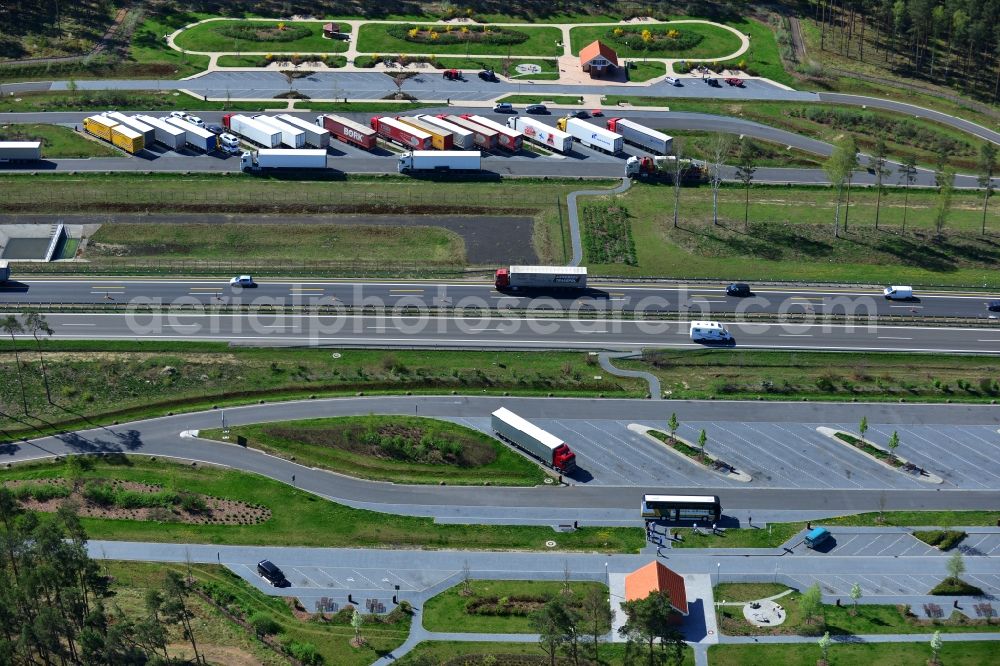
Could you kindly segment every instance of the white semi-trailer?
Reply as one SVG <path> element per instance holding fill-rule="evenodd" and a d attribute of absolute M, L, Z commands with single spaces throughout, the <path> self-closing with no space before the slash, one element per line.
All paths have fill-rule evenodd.
<path fill-rule="evenodd" d="M 186 136 L 184 130 L 175 126 L 165 122 L 163 119 L 140 114 L 135 116 L 135 119 L 153 128 L 156 142 L 166 146 L 172 150 L 179 150 L 184 148 L 186 143 Z"/>
<path fill-rule="evenodd" d="M 164 120 L 170 124 L 184 130 L 186 143 L 206 153 L 210 153 L 216 150 L 218 146 L 218 137 L 213 133 L 201 127 L 182 119 L 174 117 L 169 117 Z"/>
<path fill-rule="evenodd" d="M 509 117 L 506 123 L 509 127 L 522 133 L 526 139 L 561 153 L 571 152 L 573 144 L 573 137 L 569 134 L 556 128 L 552 127 L 532 118 L 517 116 Z"/>
<path fill-rule="evenodd" d="M 440 171 L 452 170 L 469 171 L 481 169 L 481 153 L 477 151 L 412 151 L 398 157 L 398 171 L 402 172 L 432 170 Z"/>
<path fill-rule="evenodd" d="M 429 114 L 416 115 L 417 119 L 426 124 L 451 133 L 453 140 L 453 147 L 459 149 L 468 150 L 473 148 L 475 144 L 475 136 L 473 132 L 448 121 Z"/>
<path fill-rule="evenodd" d="M 10 274 L 9 261 L 0 259 L 0 283 L 7 282 L 10 278 Z"/>
<path fill-rule="evenodd" d="M 620 153 L 623 149 L 623 137 L 619 134 L 577 118 L 569 117 L 557 120 L 557 127 L 571 135 L 584 146 L 598 149 L 613 154 Z"/>
<path fill-rule="evenodd" d="M 281 131 L 254 118 L 239 114 L 227 114 L 223 119 L 223 124 L 233 133 L 262 147 L 270 149 L 279 147 L 282 142 Z"/>
<path fill-rule="evenodd" d="M 497 290 L 538 289 L 585 289 L 587 285 L 587 267 L 561 266 L 509 266 L 497 270 L 495 274 L 495 286 Z"/>
<path fill-rule="evenodd" d="M 575 455 L 564 441 L 505 408 L 500 408 L 491 414 L 492 418 L 491 422 L 494 433 L 502 440 L 513 445 L 540 460 L 546 465 L 562 473 L 571 473 L 577 468 Z"/>
<path fill-rule="evenodd" d="M 263 149 L 243 152 L 241 156 L 241 170 L 246 171 L 256 171 L 268 169 L 317 169 L 326 167 L 327 159 L 327 151 L 323 149 Z"/>
<path fill-rule="evenodd" d="M 330 143 L 331 136 L 330 131 L 317 125 L 288 114 L 279 114 L 276 118 L 291 126 L 304 131 L 306 144 L 318 148 L 326 148 Z"/>
<path fill-rule="evenodd" d="M 624 141 L 648 150 L 657 155 L 666 155 L 670 153 L 672 148 L 672 137 L 653 129 L 646 127 L 628 119 L 620 118 L 610 118 L 607 122 L 607 129 L 617 133 L 623 137 Z"/>
<path fill-rule="evenodd" d="M 33 161 L 41 159 L 41 141 L 0 141 L 0 161 Z"/>
<path fill-rule="evenodd" d="M 254 117 L 255 120 L 279 131 L 281 135 L 281 143 L 290 148 L 304 148 L 306 141 L 305 131 L 275 118 L 269 116 L 259 115 Z"/>

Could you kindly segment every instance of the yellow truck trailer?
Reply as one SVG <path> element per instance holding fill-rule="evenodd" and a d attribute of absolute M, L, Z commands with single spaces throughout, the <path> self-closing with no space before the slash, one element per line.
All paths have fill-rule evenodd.
<path fill-rule="evenodd" d="M 112 141 L 112 129 L 118 125 L 117 122 L 102 116 L 92 116 L 84 119 L 83 123 L 85 131 L 93 135 L 110 142 Z"/>
<path fill-rule="evenodd" d="M 397 116 L 395 119 L 400 122 L 431 135 L 431 144 L 434 149 L 443 151 L 452 149 L 453 145 L 453 137 L 452 133 L 430 124 L 411 117 Z"/>
<path fill-rule="evenodd" d="M 136 130 L 122 125 L 118 125 L 112 128 L 111 139 L 113 144 L 129 153 L 134 154 L 144 149 L 144 135 Z"/>

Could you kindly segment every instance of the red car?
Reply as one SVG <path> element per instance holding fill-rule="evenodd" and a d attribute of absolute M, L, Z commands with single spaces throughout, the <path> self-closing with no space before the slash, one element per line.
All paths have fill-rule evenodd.
<path fill-rule="evenodd" d="M 730 77 L 726 79 L 726 83 L 731 86 L 742 87 L 744 86 L 743 80 L 739 78 L 735 77 Z"/>

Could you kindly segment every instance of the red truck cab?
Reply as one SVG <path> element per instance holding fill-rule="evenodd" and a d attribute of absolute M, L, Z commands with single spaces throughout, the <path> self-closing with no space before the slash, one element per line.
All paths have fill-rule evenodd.
<path fill-rule="evenodd" d="M 568 445 L 562 444 L 553 450 L 552 466 L 556 469 L 563 473 L 570 473 L 576 469 L 576 457 Z"/>
<path fill-rule="evenodd" d="M 499 290 L 507 288 L 510 286 L 510 276 L 509 269 L 505 268 L 496 269 L 495 278 L 495 288 Z"/>

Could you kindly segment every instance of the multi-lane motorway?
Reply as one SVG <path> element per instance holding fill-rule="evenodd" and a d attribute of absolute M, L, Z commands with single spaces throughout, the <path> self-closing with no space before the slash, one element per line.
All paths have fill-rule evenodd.
<path fill-rule="evenodd" d="M 494 290 L 492 284 L 482 281 L 461 281 L 437 283 L 422 281 L 351 282 L 338 281 L 260 280 L 256 288 L 231 287 L 226 279 L 40 278 L 14 281 L 0 286 L 0 303 L 51 304 L 92 304 L 97 305 L 139 303 L 224 306 L 245 305 L 364 307 L 475 308 L 576 312 L 599 310 L 634 312 L 680 312 L 693 316 L 703 314 L 797 314 L 870 316 L 910 315 L 924 317 L 982 318 L 985 325 L 1000 317 L 1000 312 L 990 312 L 986 305 L 1000 298 L 1000 294 L 974 291 L 919 290 L 912 301 L 886 301 L 878 288 L 797 287 L 755 287 L 751 298 L 726 297 L 724 284 L 677 284 L 637 285 L 633 283 L 591 280 L 592 287 L 583 293 L 561 292 L 528 295 Z"/>

